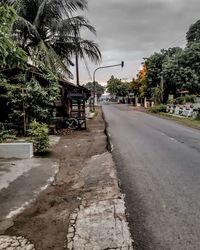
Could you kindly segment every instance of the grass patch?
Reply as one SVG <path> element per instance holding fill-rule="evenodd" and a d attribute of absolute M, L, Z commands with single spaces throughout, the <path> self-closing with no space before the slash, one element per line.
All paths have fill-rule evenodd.
<path fill-rule="evenodd" d="M 156 114 L 154 113 L 153 115 L 168 119 L 168 120 L 172 120 L 180 124 L 190 127 L 198 129 L 200 129 L 200 120 L 189 118 L 182 118 L 174 116 L 171 115 L 167 113 L 164 113 L 160 112 L 162 113 L 158 113 Z"/>
<path fill-rule="evenodd" d="M 165 112 L 167 108 L 167 106 L 162 104 L 160 105 L 156 105 L 150 108 L 149 110 L 151 113 L 155 113 L 156 114 L 161 112 Z"/>

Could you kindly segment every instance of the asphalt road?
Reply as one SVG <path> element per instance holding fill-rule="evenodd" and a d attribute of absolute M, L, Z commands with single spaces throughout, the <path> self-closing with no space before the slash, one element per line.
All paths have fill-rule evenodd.
<path fill-rule="evenodd" d="M 129 220 L 132 234 L 135 241 L 135 248 L 139 250 L 142 249 L 164 250 L 168 249 L 173 250 L 191 250 L 200 249 L 200 132 L 194 129 L 191 129 L 171 121 L 155 117 L 145 113 L 134 111 L 126 105 L 104 105 L 103 108 L 105 118 L 108 124 L 108 131 L 110 135 L 114 159 L 117 165 L 119 178 L 120 178 L 122 190 L 126 195 L 127 210 L 129 215 Z"/>

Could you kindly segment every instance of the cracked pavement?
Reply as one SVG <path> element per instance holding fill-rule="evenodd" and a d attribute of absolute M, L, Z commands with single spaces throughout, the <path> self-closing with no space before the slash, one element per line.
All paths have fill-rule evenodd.
<path fill-rule="evenodd" d="M 132 249 L 132 241 L 130 235 L 128 224 L 126 218 L 124 200 L 118 186 L 118 181 L 112 156 L 109 152 L 107 152 L 101 155 L 93 156 L 87 163 L 81 174 L 82 182 L 83 180 L 85 186 L 90 186 L 90 192 L 83 196 L 81 204 L 78 209 L 75 210 L 70 217 L 70 223 L 66 243 L 66 250 L 91 250 L 120 249 L 125 250 Z"/>
<path fill-rule="evenodd" d="M 34 245 L 29 242 L 28 240 L 23 237 L 19 236 L 20 237 L 12 236 L 7 236 L 3 235 L 5 236 L 0 236 L 0 249 L 3 250 L 35 250 Z"/>

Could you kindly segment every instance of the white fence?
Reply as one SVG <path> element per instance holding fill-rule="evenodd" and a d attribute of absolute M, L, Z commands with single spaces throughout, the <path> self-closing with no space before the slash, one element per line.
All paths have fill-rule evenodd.
<path fill-rule="evenodd" d="M 167 113 L 169 113 L 173 115 L 178 116 L 189 118 L 189 117 L 194 118 L 196 118 L 198 114 L 199 111 L 198 111 L 200 108 L 200 104 L 189 104 L 187 105 L 167 105 Z"/>

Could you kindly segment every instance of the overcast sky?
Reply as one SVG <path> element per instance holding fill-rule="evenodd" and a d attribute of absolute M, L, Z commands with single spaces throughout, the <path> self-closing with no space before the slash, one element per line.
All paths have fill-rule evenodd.
<path fill-rule="evenodd" d="M 144 57 L 147 57 L 163 48 L 167 48 L 175 46 L 179 46 L 183 47 L 185 44 L 185 35 L 190 25 L 200 19 L 200 0 L 88 0 L 89 8 L 88 13 L 85 13 L 90 21 L 97 31 L 97 37 L 91 37 L 99 44 L 102 55 L 102 59 L 101 66 L 119 63 L 123 60 L 125 61 L 125 69 L 116 68 L 99 71 L 97 74 L 97 81 L 103 83 L 107 81 L 111 75 L 123 79 L 130 79 L 134 77 L 139 69 Z M 82 62 L 80 68 L 80 75 L 81 83 L 85 83 L 91 80 L 85 66 Z M 92 74 L 96 66 L 88 61 L 88 65 L 91 73 Z"/>

